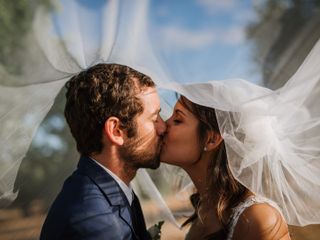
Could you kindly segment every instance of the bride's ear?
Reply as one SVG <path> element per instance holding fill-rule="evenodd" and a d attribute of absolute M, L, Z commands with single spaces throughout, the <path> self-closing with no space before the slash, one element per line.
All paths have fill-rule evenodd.
<path fill-rule="evenodd" d="M 120 127 L 120 121 L 118 118 L 114 117 L 111 117 L 107 119 L 104 124 L 104 133 L 106 138 L 112 143 L 121 146 L 119 145 L 123 145 L 124 141 L 124 133 L 122 129 Z"/>
<path fill-rule="evenodd" d="M 218 133 L 214 131 L 209 131 L 205 145 L 204 150 L 206 151 L 210 151 L 214 150 L 220 145 L 223 140 L 222 136 Z"/>

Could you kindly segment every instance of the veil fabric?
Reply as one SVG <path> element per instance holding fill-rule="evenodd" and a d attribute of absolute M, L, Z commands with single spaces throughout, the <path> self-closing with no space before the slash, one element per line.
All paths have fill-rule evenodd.
<path fill-rule="evenodd" d="M 0 137 L 0 205 L 5 206 L 15 199 L 18 193 L 13 191 L 14 182 L 21 163 L 41 122 L 52 106 L 55 98 L 68 79 L 75 74 L 97 63 L 117 63 L 129 66 L 148 75 L 155 81 L 159 88 L 177 92 L 199 104 L 215 108 L 221 133 L 226 145 L 229 164 L 233 174 L 240 182 L 253 192 L 271 199 L 279 205 L 288 223 L 301 226 L 320 222 L 320 111 L 319 104 L 320 82 L 320 43 L 318 42 L 302 65 L 283 87 L 276 90 L 272 90 L 241 79 L 232 79 L 189 84 L 181 84 L 181 78 L 169 71 L 165 59 L 161 58 L 160 49 L 150 34 L 150 25 L 148 11 L 150 1 L 144 0 L 136 1 L 124 0 L 96 1 L 97 6 L 92 7 L 90 1 L 77 0 L 54 1 L 55 11 L 51 12 L 41 7 L 36 11 L 32 31 L 26 36 L 23 64 L 20 72 L 13 74 L 0 67 L 0 105 Z M 145 171 L 141 170 L 138 177 L 148 195 L 157 201 L 165 218 L 176 224 L 173 216 Z"/>
<path fill-rule="evenodd" d="M 149 75 L 155 76 L 153 80 L 157 83 L 169 81 L 169 77 L 161 68 L 147 35 L 147 17 L 149 1 L 141 0 L 137 2 L 125 0 L 124 1 L 112 0 L 108 1 L 52 0 L 54 11 L 40 6 L 36 11 L 31 31 L 26 36 L 21 55 L 21 65 L 18 72 L 13 73 L 0 66 L 0 78 L 1 82 L 0 89 L 0 120 L 1 124 L 0 133 L 0 207 L 5 207 L 12 203 L 18 195 L 18 191 L 14 191 L 15 181 L 22 161 L 26 155 L 36 131 L 53 104 L 56 97 L 68 79 L 74 75 L 98 63 L 117 63 L 129 66 L 139 71 Z M 145 170 L 141 170 L 138 174 L 143 183 L 147 182 L 148 186 L 144 187 L 144 192 L 156 201 L 163 218 L 178 226 L 175 219 L 155 186 Z"/>

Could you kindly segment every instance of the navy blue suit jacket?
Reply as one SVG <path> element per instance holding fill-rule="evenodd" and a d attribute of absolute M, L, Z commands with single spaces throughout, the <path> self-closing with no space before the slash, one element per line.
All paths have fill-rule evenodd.
<path fill-rule="evenodd" d="M 65 182 L 61 191 L 52 205 L 42 228 L 40 239 L 43 240 L 69 239 L 103 240 L 108 239 L 150 239 L 146 229 L 142 213 L 140 214 L 139 225 L 139 230 L 133 228 L 132 213 L 127 198 L 115 180 L 101 167 L 88 157 L 81 157 L 77 169 Z"/>

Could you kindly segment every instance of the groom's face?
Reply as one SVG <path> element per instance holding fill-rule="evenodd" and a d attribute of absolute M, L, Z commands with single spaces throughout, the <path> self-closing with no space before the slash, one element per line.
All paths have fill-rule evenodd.
<path fill-rule="evenodd" d="M 125 141 L 123 145 L 120 149 L 120 155 L 125 162 L 129 165 L 136 168 L 150 168 L 154 169 L 159 167 L 160 163 L 159 159 L 162 143 L 163 135 L 166 129 L 166 124 L 159 115 L 160 111 L 160 100 L 156 89 L 152 87 L 147 87 L 137 96 L 141 101 L 143 105 L 144 109 L 143 113 L 142 113 L 135 118 L 137 129 L 137 133 L 134 137 L 130 138 L 125 138 Z"/>

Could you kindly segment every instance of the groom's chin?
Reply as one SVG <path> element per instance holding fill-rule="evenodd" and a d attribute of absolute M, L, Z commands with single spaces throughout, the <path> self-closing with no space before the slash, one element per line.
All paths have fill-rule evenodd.
<path fill-rule="evenodd" d="M 155 169 L 159 168 L 160 166 L 160 156 L 159 155 L 154 158 L 152 163 L 149 168 L 154 170 Z"/>
<path fill-rule="evenodd" d="M 148 168 L 154 170 L 159 168 L 160 166 L 160 161 L 156 163 L 154 163 L 154 164 L 149 166 Z"/>
<path fill-rule="evenodd" d="M 160 164 L 160 160 L 159 156 L 153 156 L 155 157 L 146 158 L 142 161 L 141 162 L 136 164 L 137 169 L 138 168 L 142 168 L 153 169 L 153 170 L 159 168 Z"/>

